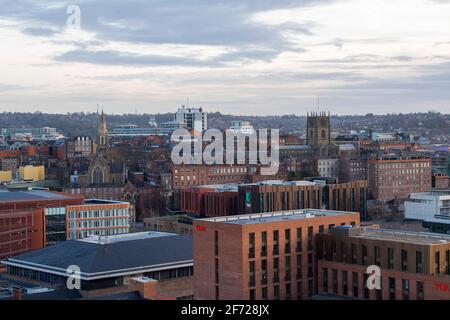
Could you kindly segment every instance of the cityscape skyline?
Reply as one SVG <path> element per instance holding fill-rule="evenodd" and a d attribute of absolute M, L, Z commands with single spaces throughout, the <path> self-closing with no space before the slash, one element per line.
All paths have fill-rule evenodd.
<path fill-rule="evenodd" d="M 210 112 L 220 111 L 234 115 L 255 114 L 273 115 L 282 114 L 303 114 L 315 107 L 319 96 L 321 108 L 336 114 L 385 114 L 393 111 L 406 113 L 430 110 L 446 113 L 450 110 L 448 88 L 450 57 L 450 3 L 446 1 L 427 0 L 401 1 L 371 4 L 353 0 L 319 1 L 265 1 L 256 5 L 246 1 L 214 1 L 192 1 L 176 3 L 130 1 L 126 2 L 97 0 L 74 3 L 67 1 L 7 1 L 0 11 L 0 39 L 2 43 L 2 74 L 0 78 L 0 111 L 39 111 L 47 113 L 95 112 L 97 102 L 109 113 L 119 114 L 126 110 L 153 113 L 183 104 L 189 99 L 192 106 L 203 106 Z M 74 4 L 80 7 L 80 30 L 66 27 L 67 7 Z"/>

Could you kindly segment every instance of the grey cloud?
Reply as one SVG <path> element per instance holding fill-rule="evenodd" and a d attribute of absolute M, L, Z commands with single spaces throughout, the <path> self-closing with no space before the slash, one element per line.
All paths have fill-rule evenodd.
<path fill-rule="evenodd" d="M 192 59 L 188 58 L 147 54 L 145 55 L 110 50 L 100 51 L 74 50 L 62 54 L 54 58 L 58 61 L 69 62 L 78 62 L 105 65 L 118 65 L 141 66 L 206 66 L 217 65 L 219 64 L 209 61 L 202 61 L 198 59 Z"/>
<path fill-rule="evenodd" d="M 190 0 L 176 1 L 154 0 L 132 0 L 125 2 L 121 0 L 80 0 L 76 2 L 81 7 L 81 28 L 96 34 L 96 39 L 100 41 L 106 41 L 110 40 L 140 43 L 203 45 L 222 46 L 233 48 L 239 48 L 239 52 L 221 56 L 224 62 L 229 62 L 234 58 L 238 61 L 248 61 L 254 59 L 270 60 L 282 52 L 296 47 L 283 37 L 283 32 L 288 31 L 305 34 L 312 34 L 311 27 L 308 23 L 303 24 L 287 23 L 280 26 L 271 26 L 251 21 L 252 15 L 259 12 L 278 9 L 287 9 L 301 6 L 314 5 L 331 0 L 267 0 L 263 1 L 241 0 Z M 67 15 L 65 6 L 55 7 L 50 5 L 51 1 L 40 1 L 22 0 L 16 1 L 6 0 L 5 8 L 0 15 L 23 20 L 37 25 L 24 30 L 28 34 L 43 36 L 46 31 L 38 27 L 40 23 L 45 23 L 60 29 L 64 28 Z M 72 53 L 67 53 L 72 58 L 77 57 Z M 256 51 L 250 47 L 262 48 Z"/>

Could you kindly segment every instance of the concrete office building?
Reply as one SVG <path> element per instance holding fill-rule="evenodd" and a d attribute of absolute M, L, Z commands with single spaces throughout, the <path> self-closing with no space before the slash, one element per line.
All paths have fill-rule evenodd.
<path fill-rule="evenodd" d="M 185 127 L 189 130 L 195 130 L 199 132 L 203 132 L 207 130 L 207 116 L 206 112 L 204 112 L 202 108 L 187 108 L 183 107 L 178 109 L 178 110 L 175 114 L 174 121 L 179 123 L 183 123 Z"/>
<path fill-rule="evenodd" d="M 436 232 L 450 234 L 450 190 L 434 190 L 430 192 L 418 193 L 412 193 L 410 199 L 404 202 L 405 208 L 405 218 L 412 220 L 419 220 L 423 221 L 424 226 L 430 228 L 431 232 Z"/>

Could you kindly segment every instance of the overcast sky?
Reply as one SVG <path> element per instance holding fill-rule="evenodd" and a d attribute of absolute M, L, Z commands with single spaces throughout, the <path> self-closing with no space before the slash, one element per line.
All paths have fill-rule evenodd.
<path fill-rule="evenodd" d="M 440 111 L 450 113 L 450 0 L 260 0 L 80 0 L 76 1 L 2 0 L 0 4 L 0 111 L 37 111 L 56 113 L 96 111 L 96 104 L 103 105 L 106 113 L 140 113 L 173 112 L 189 98 L 190 106 L 202 106 L 208 111 L 236 114 L 305 114 L 309 110 L 316 110 L 320 95 L 320 108 L 336 114 L 351 114 Z M 67 27 L 67 7 L 74 4 L 81 8 L 81 30 Z"/>

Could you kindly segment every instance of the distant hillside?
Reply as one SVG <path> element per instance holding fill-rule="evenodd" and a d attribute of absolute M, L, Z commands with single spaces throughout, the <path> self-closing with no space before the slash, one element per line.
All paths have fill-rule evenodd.
<path fill-rule="evenodd" d="M 370 114 L 363 116 L 332 116 L 332 123 L 333 129 L 354 130 L 366 129 L 370 127 L 375 130 L 386 131 L 405 130 L 423 132 L 433 134 L 445 134 L 450 135 L 450 114 L 431 113 L 375 115 Z M 47 114 L 42 113 L 0 113 L 0 128 L 17 127 L 55 127 L 66 136 L 85 135 L 95 136 L 96 134 L 99 117 L 96 113 Z M 275 116 L 243 116 L 225 115 L 217 112 L 208 114 L 208 127 L 222 129 L 228 127 L 233 120 L 240 120 L 249 121 L 257 128 L 277 128 L 286 133 L 304 132 L 306 124 L 306 117 L 293 115 Z M 173 120 L 173 113 L 163 114 L 142 114 L 106 115 L 109 128 L 131 123 L 143 127 L 148 126 L 149 120 L 154 119 L 159 123 Z"/>

